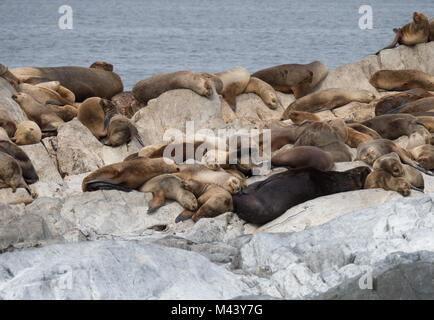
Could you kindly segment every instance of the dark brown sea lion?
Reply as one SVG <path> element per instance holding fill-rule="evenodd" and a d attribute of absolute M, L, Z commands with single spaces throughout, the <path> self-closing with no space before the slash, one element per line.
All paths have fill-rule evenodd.
<path fill-rule="evenodd" d="M 428 98 L 423 98 L 406 104 L 401 106 L 396 109 L 396 113 L 407 113 L 415 115 L 417 115 L 423 112 L 434 112 L 434 97 L 426 97 Z"/>
<path fill-rule="evenodd" d="M 89 191 L 115 189 L 123 191 L 129 191 L 139 188 L 148 180 L 156 176 L 167 173 L 174 173 L 179 171 L 179 167 L 172 161 L 168 159 L 158 158 L 159 159 L 139 158 L 138 159 L 112 164 L 98 169 L 85 177 L 82 183 L 82 192 Z"/>
<path fill-rule="evenodd" d="M 365 189 L 374 188 L 381 188 L 385 190 L 395 191 L 399 193 L 404 196 L 409 196 L 411 193 L 411 186 L 409 182 L 405 178 L 401 177 L 395 177 L 389 173 L 383 170 L 375 170 L 369 174 L 366 180 L 364 187 Z"/>
<path fill-rule="evenodd" d="M 11 70 L 12 73 L 19 79 L 24 82 L 30 78 L 42 78 L 51 81 L 59 81 L 61 85 L 73 92 L 77 101 L 81 102 L 90 97 L 98 97 L 106 99 L 109 99 L 118 93 L 123 91 L 123 84 L 121 79 L 116 73 L 96 68 L 90 68 L 74 66 L 63 66 L 61 67 L 40 67 L 20 68 Z"/>
<path fill-rule="evenodd" d="M 297 99 L 304 96 L 310 91 L 313 78 L 313 73 L 306 65 L 294 64 L 284 64 L 260 70 L 252 74 L 251 76 L 261 79 L 272 86 L 275 90 L 287 93 L 294 93 L 295 98 Z"/>
<path fill-rule="evenodd" d="M 430 30 L 430 41 L 434 41 L 434 18 L 432 18 L 429 20 Z"/>
<path fill-rule="evenodd" d="M 423 13 L 419 12 L 414 12 L 413 17 L 413 22 L 405 25 L 402 28 L 394 30 L 396 34 L 395 38 L 391 44 L 380 50 L 377 54 L 381 51 L 385 49 L 394 48 L 397 43 L 406 45 L 411 46 L 415 45 L 419 43 L 423 43 L 428 42 L 430 35 L 430 27 L 429 22 L 427 18 Z"/>
<path fill-rule="evenodd" d="M 212 85 L 211 81 L 200 75 L 191 71 L 179 71 L 177 72 L 155 75 L 140 81 L 135 84 L 132 91 L 136 100 L 145 104 L 150 100 L 156 98 L 166 91 L 177 89 L 189 89 L 202 96 L 208 97 L 213 94 Z"/>
<path fill-rule="evenodd" d="M 281 151 L 274 155 L 271 160 L 271 164 L 274 166 L 281 166 L 294 168 L 298 168 L 307 167 L 316 169 L 322 171 L 327 171 L 331 170 L 334 166 L 334 161 L 332 155 L 328 152 L 326 152 L 316 147 L 310 146 L 298 146 L 300 147 L 295 147 Z"/>
<path fill-rule="evenodd" d="M 12 121 L 4 118 L 0 118 L 0 127 L 2 127 L 6 132 L 9 137 L 9 138 L 13 137 L 16 131 L 16 124 Z"/>
<path fill-rule="evenodd" d="M 426 90 L 433 91 L 434 89 L 434 77 L 424 72 L 417 70 L 411 70 L 408 69 L 404 70 L 380 70 L 373 74 L 370 80 L 371 85 L 378 89 L 381 89 L 393 91 L 403 91 L 412 89 L 421 88 Z"/>
<path fill-rule="evenodd" d="M 150 201 L 149 206 L 148 213 L 152 213 L 165 204 L 165 200 L 168 199 L 175 200 L 187 210 L 194 211 L 198 209 L 198 203 L 194 194 L 184 188 L 183 180 L 171 174 L 162 174 L 149 180 L 141 187 L 139 191 L 144 192 L 152 192 L 154 198 Z"/>
<path fill-rule="evenodd" d="M 380 99 L 377 103 L 375 107 L 375 116 L 392 113 L 396 113 L 396 108 L 404 105 L 407 103 L 423 98 L 427 97 L 431 97 L 432 95 L 431 93 L 421 88 L 416 88 L 418 89 L 413 89 L 403 92 L 396 94 L 386 96 Z"/>
<path fill-rule="evenodd" d="M 136 127 L 131 123 L 129 119 L 119 114 L 117 114 L 108 119 L 104 121 L 109 122 L 107 128 L 107 139 L 104 143 L 105 145 L 115 147 L 125 144 L 129 143 L 134 136 L 143 148 L 144 144 L 140 136 Z"/>
<path fill-rule="evenodd" d="M 365 183 L 366 178 L 370 172 L 369 167 L 357 167 L 357 168 L 341 172 L 328 171 L 324 172 L 310 168 L 292 169 L 285 172 L 276 174 L 263 181 L 254 183 L 237 195 L 233 195 L 234 211 L 242 219 L 248 222 L 259 224 L 264 224 L 278 217 L 284 213 L 289 209 L 301 203 L 323 196 L 343 192 L 362 189 Z"/>
<path fill-rule="evenodd" d="M 0 141 L 0 151 L 7 154 L 11 156 L 17 161 L 20 166 L 22 170 L 22 175 L 25 181 L 30 184 L 37 182 L 39 178 L 33 165 L 31 161 L 25 152 L 19 147 L 13 143 L 9 141 Z"/>
<path fill-rule="evenodd" d="M 362 90 L 345 88 L 331 88 L 311 93 L 291 103 L 286 109 L 281 118 L 281 120 L 285 120 L 289 118 L 289 114 L 291 110 L 310 112 L 318 111 L 324 109 L 331 109 L 348 104 L 353 101 L 356 101 L 364 103 L 368 103 L 375 99 L 375 95 L 371 92 L 366 90 Z"/>

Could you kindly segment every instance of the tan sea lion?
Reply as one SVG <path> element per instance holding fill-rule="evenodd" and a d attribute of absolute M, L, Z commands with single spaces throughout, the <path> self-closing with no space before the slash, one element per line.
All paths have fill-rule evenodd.
<path fill-rule="evenodd" d="M 391 44 L 380 50 L 377 54 L 381 51 L 385 49 L 394 48 L 397 43 L 406 45 L 411 46 L 415 45 L 419 43 L 423 43 L 428 42 L 430 35 L 430 26 L 429 22 L 427 18 L 423 13 L 419 12 L 414 12 L 413 17 L 413 22 L 405 25 L 399 29 L 393 29 L 396 33 L 395 38 Z"/>
<path fill-rule="evenodd" d="M 19 79 L 24 82 L 32 78 L 36 79 L 41 78 L 45 81 L 59 81 L 61 85 L 74 93 L 77 102 L 81 102 L 90 97 L 98 97 L 106 99 L 110 99 L 114 95 L 123 91 L 123 84 L 121 79 L 116 73 L 97 68 L 90 68 L 74 66 L 64 66 L 60 67 L 43 67 L 17 68 L 10 71 Z"/>
<path fill-rule="evenodd" d="M 105 166 L 96 170 L 84 178 L 82 185 L 82 192 L 109 189 L 115 189 L 123 191 L 129 191 L 139 188 L 148 180 L 156 176 L 167 173 L 174 173 L 179 171 L 179 168 L 172 160 L 160 158 L 156 159 L 142 158 L 141 157 L 137 159 L 113 164 Z"/>
<path fill-rule="evenodd" d="M 398 108 L 397 109 L 397 113 L 407 113 L 415 115 L 426 112 L 434 112 L 434 97 L 426 97 L 428 98 L 423 98 L 406 104 Z"/>
<path fill-rule="evenodd" d="M 171 174 L 162 174 L 147 181 L 139 190 L 142 192 L 152 192 L 154 198 L 150 201 L 149 206 L 148 213 L 152 213 L 165 204 L 165 200 L 168 199 L 175 200 L 187 210 L 192 211 L 197 210 L 198 206 L 197 200 L 194 194 L 184 188 L 182 179 Z"/>
<path fill-rule="evenodd" d="M 407 182 L 405 178 L 401 177 L 395 177 L 389 173 L 383 170 L 374 170 L 367 176 L 364 187 L 365 189 L 374 188 L 381 188 L 385 190 L 395 191 L 399 193 L 404 196 L 409 196 L 411 193 L 411 186 L 409 182 Z"/>
<path fill-rule="evenodd" d="M 426 90 L 433 91 L 434 89 L 434 77 L 424 72 L 417 70 L 411 70 L 407 69 L 405 70 L 381 70 L 374 73 L 371 77 L 370 81 L 371 85 L 378 89 L 382 89 L 392 91 L 403 91 L 412 89 L 421 88 Z"/>
<path fill-rule="evenodd" d="M 0 152 L 7 154 L 13 157 L 17 161 L 20 166 L 22 170 L 22 175 L 25 181 L 29 184 L 33 184 L 39 180 L 37 173 L 30 159 L 24 151 L 14 143 L 10 141 L 2 140 L 4 141 L 0 141 Z"/>
<path fill-rule="evenodd" d="M 410 150 L 409 151 L 416 161 L 421 164 L 424 168 L 431 170 L 433 170 L 434 168 L 434 146 L 430 144 L 426 144 L 417 147 Z"/>
<path fill-rule="evenodd" d="M 60 85 L 60 82 L 56 81 L 52 81 L 48 82 L 42 82 L 38 84 L 35 85 L 39 87 L 44 87 L 51 90 L 56 91 L 62 98 L 66 100 L 67 104 L 71 105 L 75 103 L 75 96 L 73 92 L 66 88 Z"/>
<path fill-rule="evenodd" d="M 184 70 L 184 71 L 155 75 L 140 81 L 135 84 L 132 91 L 135 98 L 138 101 L 146 104 L 150 100 L 156 98 L 166 91 L 177 89 L 189 89 L 202 96 L 208 97 L 213 94 L 212 81 L 194 72 Z"/>
<path fill-rule="evenodd" d="M 197 198 L 199 208 L 196 212 L 186 211 L 182 212 L 176 219 L 175 222 L 183 221 L 191 217 L 191 219 L 195 222 L 202 218 L 212 218 L 224 213 L 227 212 L 233 211 L 233 203 L 231 194 L 226 190 L 219 186 L 214 184 L 206 184 L 193 179 L 188 179 L 183 182 L 184 188 L 194 194 Z"/>
<path fill-rule="evenodd" d="M 288 149 L 279 152 L 272 157 L 271 162 L 272 166 L 281 166 L 295 168 L 307 167 L 314 168 L 321 171 L 327 171 L 331 170 L 334 166 L 334 162 L 333 158 L 331 154 L 313 146 L 299 146 Z"/>
<path fill-rule="evenodd" d="M 425 90 L 420 88 L 416 88 L 399 93 L 386 96 L 380 99 L 377 103 L 375 107 L 375 115 L 377 116 L 385 114 L 395 113 L 399 110 L 395 110 L 409 102 L 415 101 L 427 97 L 431 97 L 432 95 L 431 93 Z"/>
<path fill-rule="evenodd" d="M 306 65 L 296 64 L 284 64 L 263 69 L 255 72 L 252 76 L 260 79 L 271 85 L 275 90 L 287 93 L 293 93 L 296 99 L 304 96 L 310 91 L 313 78 L 313 73 Z"/>
<path fill-rule="evenodd" d="M 107 132 L 105 129 L 105 118 L 106 118 L 104 110 L 104 100 L 100 98 L 96 97 L 92 97 L 87 99 L 79 105 L 77 115 L 78 120 L 90 130 L 94 136 L 98 139 L 107 136 Z"/>
<path fill-rule="evenodd" d="M 311 93 L 291 103 L 282 115 L 281 120 L 285 120 L 288 119 L 290 110 L 312 112 L 324 109 L 332 109 L 349 103 L 353 101 L 356 101 L 364 103 L 368 103 L 375 99 L 375 95 L 367 90 L 363 90 L 344 88 L 334 88 L 330 89 L 327 89 Z"/>
<path fill-rule="evenodd" d="M 137 129 L 129 120 L 129 119 L 119 114 L 117 114 L 109 119 L 104 120 L 109 122 L 107 129 L 107 139 L 104 143 L 105 145 L 115 147 L 125 144 L 129 143 L 134 136 L 144 148 L 144 144 L 139 134 Z"/>
<path fill-rule="evenodd" d="M 12 121 L 4 118 L 0 118 L 0 127 L 2 127 L 6 132 L 9 138 L 13 137 L 16 131 L 16 124 Z"/>
<path fill-rule="evenodd" d="M 236 67 L 236 68 L 226 71 L 214 74 L 223 82 L 223 88 L 221 94 L 230 107 L 235 111 L 236 99 L 237 96 L 245 91 L 250 79 L 250 75 L 246 69 L 242 67 Z"/>
<path fill-rule="evenodd" d="M 215 171 L 210 169 L 205 166 L 198 164 L 185 165 L 180 165 L 180 172 L 174 174 L 184 180 L 193 179 L 205 184 L 215 184 L 221 187 L 226 190 L 232 194 L 238 193 L 241 189 L 241 184 L 240 180 L 230 174 L 223 171 Z"/>
<path fill-rule="evenodd" d="M 312 113 L 308 112 L 292 110 L 290 110 L 288 114 L 288 118 L 295 124 L 300 124 L 304 122 L 304 121 L 315 122 L 320 122 L 321 120 L 318 116 Z"/>
<path fill-rule="evenodd" d="M 73 119 L 78 116 L 78 108 L 72 105 L 63 105 L 61 106 L 48 103 L 47 102 L 44 106 L 52 111 L 65 122 L 71 121 Z"/>
<path fill-rule="evenodd" d="M 53 112 L 49 109 L 35 100 L 31 95 L 24 93 L 16 93 L 18 94 L 13 94 L 12 99 L 18 103 L 26 114 L 29 119 L 37 123 L 40 128 L 42 132 L 56 132 L 58 127 L 65 122 Z"/>
<path fill-rule="evenodd" d="M 73 103 L 63 97 L 57 92 L 51 89 L 41 86 L 28 84 L 26 83 L 20 83 L 18 91 L 21 93 L 25 93 L 30 95 L 37 101 L 44 106 L 48 100 L 52 103 L 56 103 L 62 105 Z"/>
<path fill-rule="evenodd" d="M 18 125 L 14 137 L 10 139 L 18 145 L 24 145 L 35 144 L 41 141 L 42 137 L 42 133 L 38 125 L 33 121 L 24 121 L 19 124 Z"/>
<path fill-rule="evenodd" d="M 246 93 L 254 93 L 261 97 L 263 101 L 270 109 L 274 110 L 281 106 L 280 100 L 277 96 L 276 92 L 273 87 L 264 81 L 258 78 L 254 77 L 250 77 L 250 79 L 244 91 Z"/>

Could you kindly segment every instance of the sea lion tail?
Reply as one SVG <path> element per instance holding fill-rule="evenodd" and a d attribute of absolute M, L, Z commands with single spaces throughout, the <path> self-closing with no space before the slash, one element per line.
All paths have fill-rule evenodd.
<path fill-rule="evenodd" d="M 86 191 L 108 190 L 117 190 L 125 192 L 130 192 L 133 190 L 131 189 L 117 184 L 105 179 L 95 179 L 93 180 L 85 181 Z M 97 184 L 95 185 L 92 184 Z M 89 185 L 94 185 L 92 186 Z"/>

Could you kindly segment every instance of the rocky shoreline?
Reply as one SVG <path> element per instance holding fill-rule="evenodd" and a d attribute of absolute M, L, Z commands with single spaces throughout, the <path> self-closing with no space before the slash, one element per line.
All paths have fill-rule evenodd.
<path fill-rule="evenodd" d="M 9 206 L 5 203 L 28 196 L 25 190 L 0 189 L 0 299 L 230 299 L 242 296 L 265 296 L 288 299 L 342 299 L 355 298 L 378 299 L 425 299 L 434 297 L 431 279 L 434 269 L 434 241 L 432 234 L 434 223 L 434 177 L 424 175 L 425 194 L 414 191 L 410 197 L 404 198 L 396 192 L 374 189 L 347 192 L 315 199 L 292 208 L 280 217 L 261 227 L 247 223 L 232 213 L 226 213 L 214 219 L 202 219 L 195 224 L 191 220 L 178 224 L 173 221 L 184 209 L 176 202 L 170 202 L 153 214 L 147 214 L 151 194 L 138 192 L 100 191 L 83 194 L 80 183 L 88 173 L 106 165 L 118 162 L 141 148 L 137 141 L 115 148 L 102 145 L 80 121 L 75 119 L 60 126 L 57 137 L 47 137 L 40 143 L 21 147 L 31 158 L 40 179 L 31 187 L 40 195 L 32 204 Z M 257 95 L 251 93 L 238 96 L 236 113 L 223 101 L 201 97 L 188 89 L 171 90 L 150 101 L 131 118 L 146 145 L 161 142 L 164 133 L 169 127 L 185 131 L 185 121 L 194 121 L 196 128 L 265 128 L 279 119 L 283 110 L 270 110 Z M 401 46 L 333 70 L 313 91 L 339 87 L 369 90 L 379 98 L 392 92 L 378 92 L 369 82 L 370 76 L 380 69 L 415 69 L 434 75 L 434 41 L 412 47 Z M 369 104 L 353 102 L 344 106 L 316 114 L 323 120 L 336 119 L 361 121 L 373 118 L 375 102 Z M 17 123 L 27 119 L 20 107 L 10 98 L 15 90 L 0 76 L 0 111 Z M 360 290 L 359 281 L 368 271 L 377 282 L 375 290 Z M 335 164 L 338 172 L 361 165 L 356 161 Z M 294 100 L 294 96 L 278 92 L 279 99 L 285 107 Z M 405 146 L 408 138 L 402 137 L 395 142 Z M 262 176 L 249 178 L 247 183 L 266 178 Z"/>

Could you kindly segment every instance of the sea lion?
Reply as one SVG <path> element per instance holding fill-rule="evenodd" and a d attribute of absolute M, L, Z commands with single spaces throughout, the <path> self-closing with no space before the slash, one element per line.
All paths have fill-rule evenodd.
<path fill-rule="evenodd" d="M 100 69 L 101 68 L 90 68 L 74 66 L 64 66 L 60 67 L 44 67 L 40 68 L 36 67 L 25 68 L 21 68 L 10 70 L 14 75 L 23 82 L 30 78 L 42 78 L 48 81 L 59 81 L 61 85 L 74 93 L 77 102 L 81 102 L 90 97 L 98 97 L 108 99 L 123 91 L 123 84 L 121 79 L 116 73 Z"/>
<path fill-rule="evenodd" d="M 412 89 L 421 88 L 430 91 L 434 91 L 434 77 L 424 72 L 417 70 L 413 70 L 408 69 L 404 70 L 381 70 L 374 73 L 371 77 L 369 82 L 373 86 L 378 89 L 382 89 L 392 91 L 403 91 Z"/>
<path fill-rule="evenodd" d="M 250 75 L 246 69 L 242 67 L 236 67 L 236 68 L 226 71 L 214 74 L 223 82 L 223 88 L 221 94 L 230 107 L 235 111 L 236 100 L 236 96 L 244 92 L 248 84 L 250 79 Z"/>
<path fill-rule="evenodd" d="M 73 103 L 63 97 L 57 92 L 51 89 L 41 86 L 28 84 L 26 83 L 20 83 L 18 90 L 21 93 L 25 93 L 30 95 L 37 101 L 41 104 L 45 105 L 47 101 L 53 101 L 59 105 L 71 104 Z"/>
<path fill-rule="evenodd" d="M 383 50 L 386 49 L 394 48 L 397 43 L 406 45 L 411 46 L 415 45 L 419 43 L 423 43 L 428 42 L 430 35 L 430 27 L 429 22 L 427 18 L 423 13 L 419 12 L 414 12 L 413 17 L 413 22 L 409 23 L 398 29 L 394 29 L 396 35 L 392 43 L 380 50 L 377 54 Z"/>
<path fill-rule="evenodd" d="M 318 91 L 307 95 L 291 103 L 286 109 L 281 118 L 282 121 L 288 119 L 290 110 L 312 112 L 324 109 L 331 109 L 348 104 L 353 101 L 357 101 L 363 103 L 368 103 L 375 99 L 375 95 L 371 92 L 366 90 L 362 90 L 345 88 L 332 88 Z"/>
<path fill-rule="evenodd" d="M 104 143 L 105 145 L 115 147 L 125 144 L 129 143 L 134 136 L 144 148 L 144 144 L 139 134 L 137 129 L 129 120 L 129 119 L 119 114 L 117 114 L 109 119 L 104 120 L 109 122 L 107 129 L 107 139 Z"/>
<path fill-rule="evenodd" d="M 229 212 L 233 210 L 233 203 L 231 194 L 228 191 L 217 185 L 211 184 L 206 184 L 196 180 L 189 179 L 182 182 L 185 189 L 193 193 L 197 198 L 199 208 L 196 212 L 186 211 L 182 212 L 175 220 L 176 223 L 183 221 L 191 217 L 191 219 L 195 222 L 202 218 L 212 218 L 224 213 Z"/>
<path fill-rule="evenodd" d="M 424 112 L 434 112 L 434 97 L 429 97 L 425 98 L 422 98 L 418 100 L 405 104 L 395 109 L 396 113 L 407 113 L 415 115 L 417 115 Z"/>
<path fill-rule="evenodd" d="M 223 90 L 224 86 L 223 82 L 219 77 L 214 74 L 208 73 L 201 73 L 200 75 L 206 79 L 209 79 L 213 85 L 215 89 L 217 94 L 221 94 Z"/>
<path fill-rule="evenodd" d="M 18 103 L 26 114 L 29 119 L 37 123 L 40 128 L 42 132 L 56 132 L 58 127 L 65 122 L 53 112 L 49 109 L 35 100 L 31 95 L 24 93 L 18 93 L 12 95 L 12 99 Z"/>
<path fill-rule="evenodd" d="M 373 167 L 374 170 L 382 170 L 390 174 L 395 177 L 402 177 L 414 187 L 424 189 L 424 180 L 422 174 L 416 169 L 405 164 L 402 164 L 398 155 L 394 152 L 387 154 L 380 157 L 374 162 Z"/>
<path fill-rule="evenodd" d="M 42 137 L 42 133 L 38 125 L 33 121 L 24 121 L 19 124 L 18 125 L 14 137 L 10 139 L 18 145 L 24 145 L 35 144 L 41 141 Z"/>
<path fill-rule="evenodd" d="M 205 184 L 214 184 L 219 186 L 226 190 L 232 194 L 238 193 L 241 189 L 241 181 L 235 177 L 230 174 L 223 171 L 215 171 L 210 169 L 203 165 L 197 164 L 187 164 L 180 166 L 180 172 L 173 174 L 184 180 L 191 179 L 196 180 Z"/>
<path fill-rule="evenodd" d="M 321 120 L 318 116 L 312 113 L 308 112 L 292 110 L 290 110 L 288 114 L 288 118 L 295 124 L 300 124 L 304 122 L 304 121 L 315 122 L 320 122 Z"/>
<path fill-rule="evenodd" d="M 93 97 L 87 99 L 79 105 L 77 115 L 78 120 L 91 131 L 94 136 L 98 139 L 102 138 L 108 135 L 105 129 L 105 118 L 106 118 L 104 110 L 104 99 L 97 97 Z"/>
<path fill-rule="evenodd" d="M 180 170 L 179 168 L 172 160 L 160 158 L 156 159 L 142 158 L 140 158 L 133 160 L 111 164 L 98 169 L 85 177 L 82 183 L 82 192 L 91 191 L 113 189 L 124 191 L 129 191 L 139 188 L 148 180 L 156 176 L 167 173 L 174 173 Z"/>
<path fill-rule="evenodd" d="M 434 115 L 432 116 L 417 116 L 417 119 L 423 123 L 423 125 L 427 128 L 430 133 L 434 133 Z"/>
<path fill-rule="evenodd" d="M 431 170 L 433 170 L 434 168 L 434 146 L 430 144 L 426 144 L 417 147 L 410 150 L 409 151 L 416 161 L 421 164 L 424 168 Z"/>
<path fill-rule="evenodd" d="M 358 131 L 352 128 L 347 126 L 348 137 L 345 143 L 352 148 L 357 148 L 360 143 L 371 141 L 375 139 L 371 136 Z"/>
<path fill-rule="evenodd" d="M 182 179 L 171 174 L 162 174 L 151 179 L 146 182 L 138 191 L 145 192 L 152 192 L 153 197 L 149 204 L 148 213 L 153 213 L 159 208 L 164 205 L 166 199 L 171 199 L 176 201 L 186 209 L 190 211 L 194 211 L 197 210 L 198 206 L 197 200 L 194 194 L 184 188 Z"/>
<path fill-rule="evenodd" d="M 263 224 L 277 218 L 291 208 L 301 203 L 323 196 L 343 192 L 362 189 L 365 183 L 366 178 L 370 172 L 369 167 L 359 167 L 343 172 L 327 171 L 325 172 L 310 168 L 291 169 L 282 173 L 275 174 L 263 181 L 253 183 L 246 189 L 237 195 L 233 195 L 234 211 L 242 219 L 250 223 Z"/>
<path fill-rule="evenodd" d="M 209 97 L 213 94 L 212 86 L 212 82 L 199 74 L 189 71 L 184 70 L 184 71 L 155 75 L 140 81 L 135 84 L 132 91 L 136 100 L 145 104 L 150 100 L 156 98 L 166 91 L 177 89 L 189 89 L 202 96 Z"/>
<path fill-rule="evenodd" d="M 293 93 L 296 99 L 300 98 L 307 94 L 310 91 L 313 78 L 313 73 L 306 65 L 296 64 L 285 64 L 271 67 L 257 71 L 250 76 L 259 78 L 272 86 L 275 90 L 287 93 Z"/>
<path fill-rule="evenodd" d="M 98 62 L 94 62 L 90 67 L 91 68 L 99 69 L 107 71 L 112 72 L 114 68 L 113 69 L 113 65 L 104 61 L 96 61 Z"/>
<path fill-rule="evenodd" d="M 273 152 L 288 144 L 294 144 L 297 139 L 300 133 L 298 132 L 301 130 L 299 126 L 295 125 L 290 125 L 285 127 L 279 128 L 274 128 L 270 129 L 271 133 L 271 151 Z M 264 141 L 261 140 L 263 140 L 262 135 L 260 135 L 260 143 Z"/>
<path fill-rule="evenodd" d="M 9 155 L 13 157 L 17 161 L 20 166 L 22 170 L 22 175 L 24 179 L 28 184 L 32 184 L 38 181 L 39 178 L 33 165 L 31 161 L 25 152 L 19 147 L 12 142 L 8 141 L 0 141 L 0 153 L 4 153 Z"/>
<path fill-rule="evenodd" d="M 369 174 L 366 180 L 364 187 L 365 189 L 374 188 L 381 188 L 387 190 L 395 191 L 399 193 L 404 196 L 409 196 L 411 193 L 411 186 L 409 182 L 407 182 L 405 178 L 401 177 L 395 177 L 389 173 L 383 170 L 375 170 Z"/>
<path fill-rule="evenodd" d="M 319 148 L 312 146 L 298 146 L 278 152 L 272 158 L 270 163 L 274 166 L 282 166 L 286 167 L 295 168 L 307 167 L 316 169 L 322 171 L 327 171 L 331 170 L 334 166 L 334 161 L 332 155 L 328 152 L 323 151 Z"/>
<path fill-rule="evenodd" d="M 12 188 L 13 193 L 15 193 L 18 187 L 23 187 L 29 190 L 28 186 L 23 180 L 22 174 L 22 170 L 20 166 L 16 160 L 11 156 L 6 153 L 0 152 L 0 188 Z"/>
<path fill-rule="evenodd" d="M 346 142 L 348 139 L 348 127 L 347 127 L 345 122 L 343 119 L 337 118 L 338 119 L 334 119 L 326 121 L 326 122 L 341 138 L 343 142 Z"/>
<path fill-rule="evenodd" d="M 8 67 L 1 63 L 0 64 L 0 77 L 1 77 L 8 81 L 12 87 L 16 90 L 18 90 L 19 84 L 21 83 L 19 79 L 13 74 L 9 71 Z"/>
<path fill-rule="evenodd" d="M 431 97 L 432 95 L 431 93 L 421 88 L 416 88 L 418 89 L 413 89 L 403 92 L 396 94 L 389 95 L 382 98 L 378 101 L 375 107 L 375 116 L 392 113 L 396 113 L 395 109 L 408 103 L 423 98 L 427 97 Z"/>
<path fill-rule="evenodd" d="M 281 104 L 279 99 L 274 88 L 266 82 L 258 78 L 254 77 L 250 77 L 250 79 L 244 91 L 246 93 L 254 93 L 261 97 L 266 106 L 273 110 L 277 109 Z"/>
<path fill-rule="evenodd" d="M 111 100 L 115 106 L 116 111 L 120 114 L 125 116 L 130 119 L 134 114 L 142 108 L 145 107 L 145 104 L 140 102 L 135 99 L 132 92 L 130 91 L 126 91 L 128 92 L 123 92 L 118 94 L 111 98 Z"/>
<path fill-rule="evenodd" d="M 361 133 L 362 133 L 371 137 L 375 140 L 376 139 L 381 139 L 382 137 L 374 130 L 363 125 L 359 123 L 347 123 L 347 127 L 356 130 Z"/>
<path fill-rule="evenodd" d="M 9 138 L 13 137 L 15 133 L 17 128 L 15 123 L 12 121 L 4 118 L 0 118 L 0 127 L 2 127 L 6 132 Z"/>
<path fill-rule="evenodd" d="M 410 154 L 404 149 L 400 147 L 393 142 L 387 139 L 377 139 L 370 141 L 366 142 L 359 145 L 357 149 L 357 159 L 361 160 L 370 165 L 373 165 L 374 161 L 380 157 L 384 155 L 389 153 L 394 152 L 398 155 L 403 163 L 408 164 L 412 166 L 416 166 L 416 163 L 412 159 Z"/>
<path fill-rule="evenodd" d="M 76 117 L 77 117 L 78 112 L 78 108 L 72 105 L 66 105 L 60 106 L 53 104 L 49 103 L 45 103 L 45 107 L 49 109 L 65 122 L 66 122 L 70 121 Z"/>

